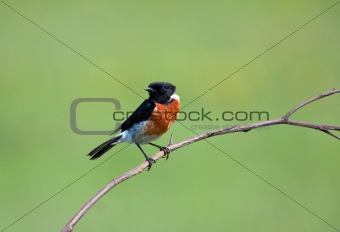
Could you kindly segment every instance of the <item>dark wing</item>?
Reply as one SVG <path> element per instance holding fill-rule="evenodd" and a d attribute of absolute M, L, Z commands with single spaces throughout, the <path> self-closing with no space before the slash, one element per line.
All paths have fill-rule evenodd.
<path fill-rule="evenodd" d="M 156 106 L 154 101 L 149 100 L 145 100 L 133 113 L 121 126 L 122 131 L 124 131 L 130 128 L 137 123 L 144 121 L 149 119 L 153 111 Z"/>

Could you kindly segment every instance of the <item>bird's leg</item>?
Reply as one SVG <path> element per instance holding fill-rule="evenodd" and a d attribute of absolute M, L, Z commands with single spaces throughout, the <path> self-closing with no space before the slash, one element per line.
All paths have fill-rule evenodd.
<path fill-rule="evenodd" d="M 160 151 L 163 151 L 164 153 L 163 159 L 164 158 L 166 158 L 166 161 L 169 157 L 169 155 L 171 151 L 170 150 L 168 147 L 159 146 L 159 145 L 152 143 L 148 143 L 151 145 L 156 147 L 160 149 Z M 169 145 L 172 145 L 173 143 L 173 135 L 172 133 L 170 137 L 170 141 Z"/>
<path fill-rule="evenodd" d="M 137 142 L 136 144 L 140 150 L 141 150 L 143 154 L 146 159 L 146 160 L 148 163 L 148 170 L 147 168 L 148 172 L 151 168 L 152 164 L 156 162 L 154 159 L 148 156 L 147 155 L 143 150 L 139 144 Z"/>

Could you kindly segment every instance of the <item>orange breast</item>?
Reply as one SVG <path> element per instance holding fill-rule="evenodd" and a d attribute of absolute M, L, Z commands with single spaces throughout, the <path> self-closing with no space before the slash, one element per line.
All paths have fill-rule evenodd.
<path fill-rule="evenodd" d="M 168 105 L 156 103 L 156 107 L 151 116 L 151 119 L 146 128 L 147 132 L 146 134 L 159 136 L 167 132 L 171 125 L 176 119 L 180 108 L 180 104 L 178 100 L 174 99 L 171 103 L 167 104 Z"/>

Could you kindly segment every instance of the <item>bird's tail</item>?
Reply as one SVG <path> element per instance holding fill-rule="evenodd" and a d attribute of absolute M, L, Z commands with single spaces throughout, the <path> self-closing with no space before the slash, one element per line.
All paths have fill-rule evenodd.
<path fill-rule="evenodd" d="M 91 151 L 91 152 L 87 155 L 91 157 L 90 160 L 93 160 L 99 158 L 101 156 L 113 147 L 120 142 L 119 140 L 121 139 L 122 135 L 120 134 L 115 137 L 103 143 Z"/>

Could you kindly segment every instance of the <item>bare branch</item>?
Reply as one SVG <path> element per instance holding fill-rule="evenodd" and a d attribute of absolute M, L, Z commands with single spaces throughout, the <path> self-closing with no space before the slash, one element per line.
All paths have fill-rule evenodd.
<path fill-rule="evenodd" d="M 280 118 L 246 125 L 236 126 L 219 130 L 217 130 L 198 135 L 188 139 L 172 145 L 172 134 L 168 148 L 171 152 L 180 148 L 201 140 L 214 136 L 233 133 L 240 132 L 247 132 L 253 129 L 270 126 L 284 124 L 296 126 L 318 130 L 323 132 L 335 138 L 340 140 L 340 137 L 332 133 L 331 131 L 340 131 L 340 126 L 325 125 L 289 120 L 289 117 L 298 110 L 304 106 L 315 101 L 320 99 L 340 92 L 340 90 L 333 89 L 320 95 L 310 99 L 302 103 L 295 107 L 287 113 L 284 117 Z M 124 181 L 144 171 L 148 166 L 148 162 L 143 162 L 143 163 L 129 171 L 115 178 L 111 181 L 92 198 L 84 205 L 68 223 L 61 232 L 71 232 L 76 224 L 85 213 L 107 193 L 114 187 Z M 160 151 L 152 157 L 155 161 L 161 158 L 165 155 L 163 151 Z"/>
<path fill-rule="evenodd" d="M 325 97 L 335 94 L 340 92 L 340 90 L 334 89 L 332 90 L 327 92 L 310 99 L 306 101 L 295 107 L 287 113 L 284 117 L 286 120 L 295 112 L 304 106 L 310 103 Z"/>

